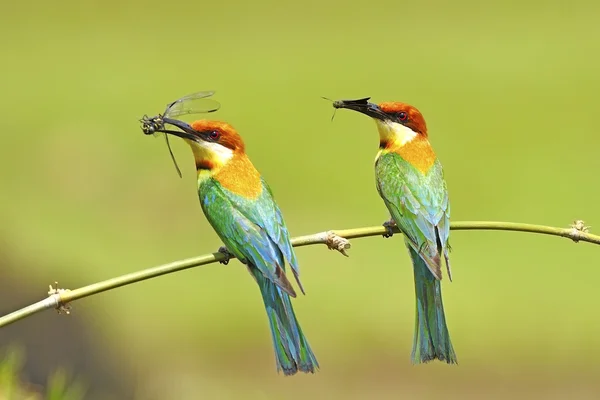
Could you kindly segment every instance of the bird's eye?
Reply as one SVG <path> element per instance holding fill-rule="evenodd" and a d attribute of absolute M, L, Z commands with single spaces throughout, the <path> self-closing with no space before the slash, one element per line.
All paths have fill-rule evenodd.
<path fill-rule="evenodd" d="M 214 130 L 208 133 L 208 137 L 212 140 L 218 140 L 220 136 L 220 133 L 218 131 Z"/>
<path fill-rule="evenodd" d="M 399 112 L 398 115 L 398 119 L 401 121 L 406 121 L 407 117 L 407 113 L 405 112 Z"/>

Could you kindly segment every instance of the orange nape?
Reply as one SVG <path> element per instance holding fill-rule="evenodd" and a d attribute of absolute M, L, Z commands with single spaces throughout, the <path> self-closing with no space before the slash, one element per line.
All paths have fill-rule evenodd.
<path fill-rule="evenodd" d="M 196 132 L 206 132 L 215 131 L 219 136 L 218 140 L 214 141 L 234 151 L 245 152 L 245 145 L 241 137 L 233 126 L 225 122 L 208 120 L 199 120 L 191 123 L 190 125 Z"/>
<path fill-rule="evenodd" d="M 415 107 L 406 103 L 398 102 L 383 102 L 377 105 L 381 110 L 387 114 L 396 114 L 404 111 L 407 115 L 406 121 L 404 125 L 412 129 L 413 131 L 426 137 L 428 136 L 427 131 L 426 123 L 424 118 L 418 109 Z"/>

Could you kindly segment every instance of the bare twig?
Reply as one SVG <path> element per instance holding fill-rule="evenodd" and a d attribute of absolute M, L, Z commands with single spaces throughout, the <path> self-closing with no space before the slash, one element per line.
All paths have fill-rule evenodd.
<path fill-rule="evenodd" d="M 225 262 L 234 257 L 221 252 L 216 252 L 167 264 L 114 278 L 72 290 L 62 289 L 50 286 L 49 296 L 45 299 L 0 318 L 0 328 L 47 309 L 55 309 L 68 315 L 70 308 L 68 303 L 82 298 L 130 284 L 195 267 L 217 262 Z M 588 233 L 588 228 L 582 220 L 577 220 L 568 228 L 560 228 L 537 225 L 506 222 L 480 221 L 472 221 L 456 222 L 451 224 L 451 230 L 500 230 L 524 232 L 557 236 L 568 238 L 576 242 L 582 241 L 596 244 L 600 244 L 600 236 Z M 324 232 L 292 238 L 292 246 L 297 247 L 319 244 L 325 244 L 330 249 L 334 249 L 347 256 L 346 252 L 350 247 L 349 239 L 374 236 L 382 236 L 389 232 L 384 225 Z M 397 227 L 392 227 L 394 233 L 400 233 Z"/>

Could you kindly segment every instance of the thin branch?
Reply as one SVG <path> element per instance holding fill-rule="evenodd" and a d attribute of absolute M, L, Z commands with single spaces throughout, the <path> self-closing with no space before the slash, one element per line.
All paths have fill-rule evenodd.
<path fill-rule="evenodd" d="M 50 286 L 49 296 L 45 299 L 0 318 L 0 327 L 6 326 L 19 320 L 47 309 L 56 309 L 60 312 L 69 313 L 69 303 L 79 299 L 141 281 L 199 266 L 217 262 L 227 263 L 228 256 L 220 252 L 195 257 L 173 262 L 156 267 L 124 275 L 73 290 L 63 289 Z M 600 245 L 600 236 L 589 234 L 588 229 L 582 221 L 577 221 L 569 228 L 560 228 L 537 225 L 506 222 L 480 221 L 465 221 L 451 223 L 451 230 L 500 230 L 524 232 L 557 236 L 568 238 L 576 242 L 582 241 Z M 316 244 L 325 244 L 331 249 L 336 250 L 347 256 L 345 251 L 351 247 L 348 239 L 376 236 L 381 236 L 388 232 L 385 226 L 373 226 L 369 227 L 322 232 L 304 236 L 296 237 L 291 240 L 293 246 L 298 247 Z M 400 233 L 397 227 L 393 227 L 394 233 Z"/>

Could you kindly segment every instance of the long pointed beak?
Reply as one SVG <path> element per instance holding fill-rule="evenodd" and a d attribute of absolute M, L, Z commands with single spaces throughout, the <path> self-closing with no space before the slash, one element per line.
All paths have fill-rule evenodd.
<path fill-rule="evenodd" d="M 179 137 L 185 139 L 196 141 L 198 140 L 198 135 L 196 131 L 188 124 L 182 121 L 177 120 L 169 118 L 163 118 L 163 122 L 166 124 L 170 124 L 182 130 L 180 131 L 164 129 L 158 129 L 157 132 L 161 132 Z"/>
<path fill-rule="evenodd" d="M 333 107 L 337 109 L 339 108 L 343 108 L 356 111 L 362 113 L 366 115 L 380 120 L 384 120 L 390 118 L 375 104 L 367 101 L 371 98 L 369 97 L 361 99 L 353 100 L 338 100 L 333 102 Z"/>

